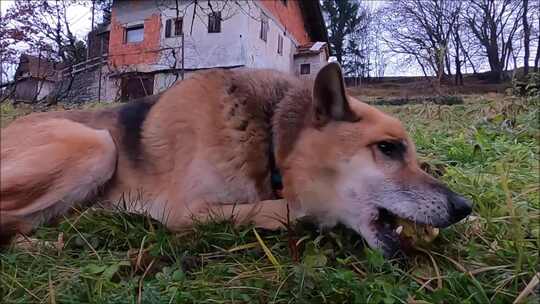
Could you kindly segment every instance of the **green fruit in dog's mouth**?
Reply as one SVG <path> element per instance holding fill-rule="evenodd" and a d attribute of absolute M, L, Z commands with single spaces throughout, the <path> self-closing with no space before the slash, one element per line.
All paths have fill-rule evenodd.
<path fill-rule="evenodd" d="M 396 221 L 397 228 L 395 230 L 399 236 L 401 240 L 411 244 L 412 246 L 421 245 L 427 245 L 431 243 L 436 239 L 439 234 L 439 229 L 435 227 L 428 225 L 420 224 L 404 219 L 398 218 Z"/>

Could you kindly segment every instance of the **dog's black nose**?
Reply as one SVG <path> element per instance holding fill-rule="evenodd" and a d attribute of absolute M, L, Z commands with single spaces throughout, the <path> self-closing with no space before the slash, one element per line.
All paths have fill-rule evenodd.
<path fill-rule="evenodd" d="M 448 201 L 451 220 L 454 223 L 459 221 L 469 215 L 472 211 L 472 205 L 470 201 L 463 197 L 451 191 L 448 195 Z"/>

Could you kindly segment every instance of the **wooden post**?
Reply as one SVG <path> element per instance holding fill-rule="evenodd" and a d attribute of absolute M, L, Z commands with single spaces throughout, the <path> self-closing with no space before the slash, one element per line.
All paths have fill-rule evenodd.
<path fill-rule="evenodd" d="M 181 58 L 181 65 L 182 69 L 181 74 L 181 79 L 184 80 L 184 58 L 185 60 L 184 51 L 185 51 L 184 44 L 184 34 L 182 31 L 181 41 L 182 45 L 181 49 L 182 53 Z"/>
<path fill-rule="evenodd" d="M 92 0 L 91 20 L 91 29 L 87 37 L 88 39 L 87 46 L 87 50 L 86 59 L 88 60 L 90 56 L 90 52 L 91 40 L 93 34 L 92 32 L 94 28 L 94 15 L 95 9 L 94 11 L 95 5 L 95 0 Z"/>

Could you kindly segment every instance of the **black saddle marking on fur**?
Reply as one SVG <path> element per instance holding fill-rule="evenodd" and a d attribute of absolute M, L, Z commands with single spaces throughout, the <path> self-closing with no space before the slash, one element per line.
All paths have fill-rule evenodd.
<path fill-rule="evenodd" d="M 141 147 L 141 135 L 143 124 L 149 112 L 154 104 L 156 103 L 160 96 L 158 95 L 153 95 L 140 99 L 134 100 L 123 106 L 119 109 L 118 122 L 122 129 L 123 130 L 122 143 L 129 158 L 136 162 L 136 161 L 140 160 L 142 152 Z"/>
<path fill-rule="evenodd" d="M 273 144 L 270 145 L 269 161 L 270 173 L 271 183 L 271 187 L 276 198 L 282 198 L 281 191 L 283 189 L 283 185 L 282 176 L 280 171 L 276 164 L 276 163 L 273 150 Z"/>

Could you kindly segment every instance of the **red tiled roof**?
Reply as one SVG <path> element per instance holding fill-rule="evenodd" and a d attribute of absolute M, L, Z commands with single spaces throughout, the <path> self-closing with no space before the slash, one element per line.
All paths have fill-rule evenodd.
<path fill-rule="evenodd" d="M 297 57 L 297 56 L 312 55 L 322 53 L 320 52 L 325 51 L 327 56 L 328 56 L 328 47 L 326 42 L 310 42 L 305 44 L 304 44 L 297 47 L 297 51 L 294 56 Z"/>

